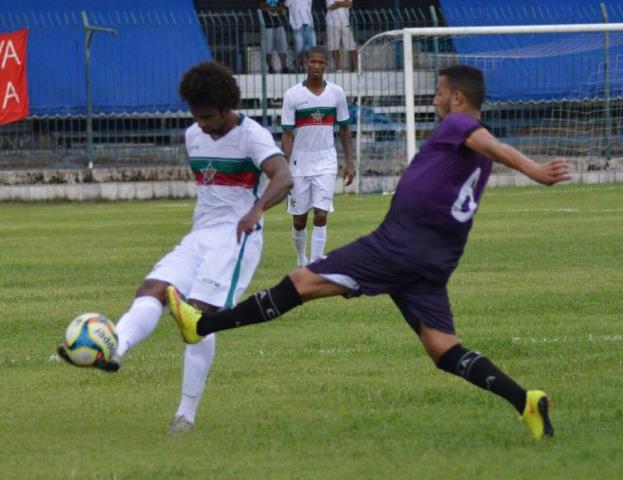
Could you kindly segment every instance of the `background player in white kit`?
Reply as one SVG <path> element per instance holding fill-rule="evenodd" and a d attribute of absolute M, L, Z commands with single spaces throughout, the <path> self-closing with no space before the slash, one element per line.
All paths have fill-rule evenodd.
<path fill-rule="evenodd" d="M 292 184 L 287 162 L 268 131 L 251 119 L 235 112 L 240 100 L 240 90 L 230 70 L 215 62 L 202 62 L 185 73 L 180 84 L 180 95 L 188 104 L 196 122 L 186 130 L 185 141 L 191 167 L 197 181 L 197 198 L 192 229 L 175 248 L 163 257 L 146 277 L 130 308 L 120 319 L 116 327 L 119 338 L 119 347 L 113 361 L 96 365 L 101 370 L 114 371 L 119 369 L 121 359 L 126 352 L 153 332 L 163 312 L 166 287 L 172 284 L 197 307 L 206 313 L 232 307 L 249 284 L 260 259 L 262 247 L 262 213 L 284 199 Z M 215 352 L 215 337 L 211 335 L 195 345 L 185 347 L 181 402 L 169 430 L 174 432 L 193 430 L 195 415 Z M 263 172 L 270 179 L 262 195 L 257 198 Z M 68 360 L 61 345 L 59 355 Z"/>
<path fill-rule="evenodd" d="M 292 235 L 297 255 L 297 265 L 302 266 L 308 264 L 307 249 L 307 223 L 309 210 L 314 209 L 310 256 L 309 260 L 314 261 L 323 255 L 327 237 L 327 213 L 333 211 L 332 199 L 334 194 L 337 171 L 337 155 L 334 143 L 334 124 L 339 124 L 339 134 L 345 158 L 343 172 L 345 185 L 351 185 L 355 173 L 352 158 L 351 135 L 349 125 L 350 121 L 346 97 L 341 87 L 323 78 L 327 65 L 327 51 L 321 47 L 313 47 L 306 52 L 305 65 L 307 72 L 306 80 L 288 89 L 284 96 L 282 116 L 282 148 L 289 161 L 294 184 L 288 200 L 288 213 L 293 214 L 293 228 Z"/>

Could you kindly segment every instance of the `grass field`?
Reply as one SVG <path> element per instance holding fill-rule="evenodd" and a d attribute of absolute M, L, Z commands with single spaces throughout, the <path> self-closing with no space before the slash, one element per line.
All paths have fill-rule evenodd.
<path fill-rule="evenodd" d="M 50 358 L 68 323 L 77 313 L 95 310 L 115 319 L 129 306 L 135 290 L 153 263 L 189 229 L 193 201 L 74 204 L 0 204 L 0 479 L 172 479 L 195 478 L 252 479 L 551 479 L 622 478 L 623 473 L 623 185 L 568 186 L 550 188 L 493 189 L 485 194 L 465 256 L 449 287 L 458 331 L 466 346 L 482 351 L 526 387 L 546 389 L 554 399 L 553 419 L 557 435 L 549 441 L 536 443 L 507 403 L 433 367 L 414 335 L 387 298 L 331 299 L 309 304 L 272 323 L 219 334 L 214 366 L 198 417 L 195 433 L 174 438 L 165 431 L 178 403 L 182 346 L 172 320 L 166 315 L 153 335 L 130 353 L 118 374 L 71 368 Z M 377 226 L 390 202 L 390 196 L 339 196 L 329 230 L 329 248 L 336 247 Z M 267 215 L 264 257 L 251 289 L 274 285 L 294 263 L 289 218 L 279 206 Z"/>

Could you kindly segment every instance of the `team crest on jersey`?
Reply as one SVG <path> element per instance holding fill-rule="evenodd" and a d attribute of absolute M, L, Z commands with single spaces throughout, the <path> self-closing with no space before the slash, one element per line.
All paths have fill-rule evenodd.
<path fill-rule="evenodd" d="M 214 169 L 211 162 L 208 162 L 206 166 L 201 172 L 203 176 L 203 182 L 206 186 L 207 185 L 214 183 L 214 181 L 215 177 L 218 172 L 218 170 Z"/>
<path fill-rule="evenodd" d="M 324 116 L 318 109 L 316 112 L 311 115 L 311 119 L 312 117 L 315 123 L 319 123 L 323 120 Z"/>

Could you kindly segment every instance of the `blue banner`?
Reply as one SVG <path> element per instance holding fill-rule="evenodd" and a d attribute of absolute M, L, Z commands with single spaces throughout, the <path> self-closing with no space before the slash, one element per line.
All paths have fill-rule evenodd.
<path fill-rule="evenodd" d="M 481 68 L 485 74 L 487 85 L 487 100 L 492 101 L 521 101 L 576 100 L 588 98 L 623 96 L 623 32 L 612 32 L 607 35 L 603 33 L 579 34 L 541 34 L 487 35 L 453 38 L 453 44 L 460 62 Z M 440 0 L 442 10 L 447 26 L 477 26 L 604 23 L 599 1 L 591 0 L 539 1 L 527 0 L 518 5 L 517 0 L 471 0 L 468 7 L 463 0 Z M 608 10 L 610 23 L 619 22 L 623 19 L 620 8 L 612 8 Z M 606 49 L 606 38 L 610 45 Z"/>
<path fill-rule="evenodd" d="M 91 44 L 91 86 L 94 114 L 174 112 L 188 109 L 179 99 L 178 85 L 183 72 L 196 63 L 212 57 L 191 0 L 62 0 L 0 0 L 0 32 L 29 28 L 28 65 L 28 78 L 31 114 L 36 116 L 57 115 L 78 115 L 86 113 L 85 48 L 85 32 L 80 11 L 86 11 L 90 26 L 116 29 L 117 35 L 94 31 Z"/>

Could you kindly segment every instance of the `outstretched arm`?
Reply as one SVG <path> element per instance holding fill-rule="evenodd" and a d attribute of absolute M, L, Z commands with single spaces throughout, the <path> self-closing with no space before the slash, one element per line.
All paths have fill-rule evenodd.
<path fill-rule="evenodd" d="M 508 167 L 519 171 L 535 181 L 547 185 L 552 185 L 556 183 L 570 179 L 568 162 L 564 159 L 555 159 L 542 164 L 538 164 L 513 147 L 498 140 L 485 128 L 479 128 L 470 135 L 464 143 L 467 147 L 491 159 Z"/>
<path fill-rule="evenodd" d="M 287 161 L 282 155 L 278 155 L 263 162 L 261 168 L 266 173 L 270 180 L 262 195 L 247 214 L 241 218 L 238 224 L 237 231 L 238 242 L 244 232 L 249 234 L 253 232 L 264 211 L 281 202 L 289 192 L 293 184 Z"/>

